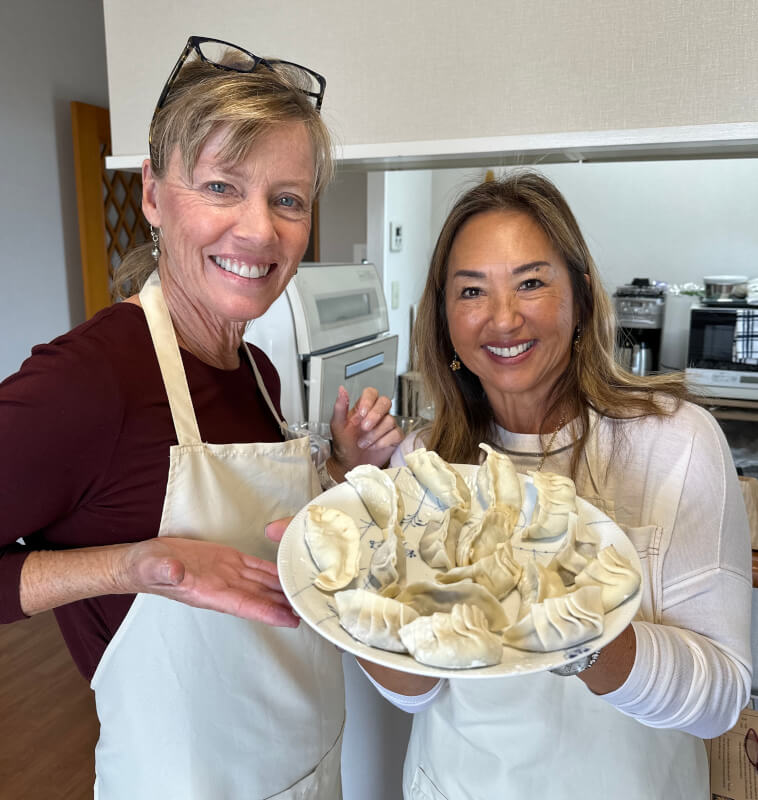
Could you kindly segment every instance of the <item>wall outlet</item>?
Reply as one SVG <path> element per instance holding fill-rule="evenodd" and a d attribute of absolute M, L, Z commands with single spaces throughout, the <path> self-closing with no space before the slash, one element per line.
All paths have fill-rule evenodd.
<path fill-rule="evenodd" d="M 397 252 L 402 250 L 403 242 L 403 233 L 402 224 L 395 222 L 390 222 L 390 251 Z"/>

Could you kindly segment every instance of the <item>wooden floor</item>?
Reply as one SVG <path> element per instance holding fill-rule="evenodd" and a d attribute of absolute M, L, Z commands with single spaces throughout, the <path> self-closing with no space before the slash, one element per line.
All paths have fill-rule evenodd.
<path fill-rule="evenodd" d="M 94 768 L 94 747 L 99 733 L 93 695 L 87 682 L 76 669 L 62 639 L 51 611 L 24 621 L 0 626 L 0 800 L 90 800 L 93 796 Z"/>

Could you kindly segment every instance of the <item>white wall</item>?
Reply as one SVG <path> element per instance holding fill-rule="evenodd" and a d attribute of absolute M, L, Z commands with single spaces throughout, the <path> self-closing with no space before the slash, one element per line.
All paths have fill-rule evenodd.
<path fill-rule="evenodd" d="M 587 164 L 536 165 L 537 169 L 555 182 L 566 198 L 578 220 L 609 292 L 636 277 L 646 277 L 671 283 L 698 282 L 707 274 L 735 273 L 758 277 L 758 159 L 728 159 L 722 160 Z M 432 230 L 435 238 L 452 204 L 463 191 L 484 177 L 484 170 L 435 170 L 433 183 Z"/>
<path fill-rule="evenodd" d="M 104 0 L 114 132 L 114 153 L 126 155 L 145 153 L 147 126 L 161 87 L 189 34 L 214 36 L 240 44 L 260 54 L 289 58 L 323 72 L 329 83 L 323 112 L 344 145 L 485 137 L 553 132 L 592 131 L 755 121 L 758 71 L 754 42 L 758 39 L 758 4 L 736 0 L 582 0 L 491 0 L 475 3 L 452 0 L 382 0 L 378 3 L 344 0 L 291 0 L 286 3 L 250 3 L 245 0 L 187 0 L 183 2 L 146 0 Z"/>
<path fill-rule="evenodd" d="M 410 306 L 418 302 L 422 291 L 436 234 L 432 228 L 432 170 L 373 173 L 368 175 L 367 258 L 380 267 L 385 295 L 388 304 L 390 333 L 399 335 L 398 358 L 398 374 L 404 373 L 409 367 Z M 396 252 L 390 250 L 389 223 L 401 224 L 403 229 L 403 248 Z M 393 290 L 396 300 L 393 304 Z"/>
<path fill-rule="evenodd" d="M 102 6 L 100 0 L 19 0 L 3 3 L 0 20 L 0 168 L 4 190 L 0 196 L 0 240 L 2 244 L 2 291 L 0 295 L 0 379 L 16 371 L 34 344 L 49 340 L 84 319 L 84 313 L 69 103 L 74 100 L 107 106 L 106 66 Z"/>

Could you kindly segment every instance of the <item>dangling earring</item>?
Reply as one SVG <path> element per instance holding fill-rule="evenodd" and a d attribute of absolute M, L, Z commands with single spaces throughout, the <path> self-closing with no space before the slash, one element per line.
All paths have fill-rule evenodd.
<path fill-rule="evenodd" d="M 461 369 L 461 363 L 458 356 L 456 351 L 454 350 L 453 358 L 449 365 L 449 367 L 453 372 L 457 371 Z"/>
<path fill-rule="evenodd" d="M 159 244 L 159 233 L 150 224 L 150 233 L 153 244 L 151 254 L 157 266 L 161 252 Z"/>
<path fill-rule="evenodd" d="M 577 349 L 580 343 L 582 335 L 582 330 L 580 325 L 577 326 L 574 333 L 573 340 L 573 349 Z"/>

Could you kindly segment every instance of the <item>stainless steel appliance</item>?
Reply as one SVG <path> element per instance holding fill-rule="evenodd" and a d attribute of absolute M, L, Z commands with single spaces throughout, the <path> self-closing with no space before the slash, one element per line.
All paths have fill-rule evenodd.
<path fill-rule="evenodd" d="M 686 293 L 677 287 L 673 289 L 670 285 L 666 291 L 665 313 L 661 340 L 660 365 L 660 371 L 685 370 L 686 364 L 690 323 L 690 308 L 699 303 L 699 297 L 693 294 Z"/>
<path fill-rule="evenodd" d="M 660 370 L 661 339 L 665 309 L 665 296 L 664 289 L 651 283 L 648 279 L 635 278 L 630 285 L 619 286 L 613 296 L 617 320 L 617 353 L 619 361 L 625 368 L 637 375 L 645 375 Z"/>
<path fill-rule="evenodd" d="M 339 386 L 343 384 L 354 401 L 365 387 L 373 386 L 382 394 L 392 397 L 395 391 L 398 336 L 388 334 L 387 306 L 378 274 L 373 264 L 305 264 L 301 265 L 284 292 L 263 316 L 251 323 L 244 338 L 261 348 L 270 358 L 279 372 L 282 384 L 281 406 L 284 417 L 290 422 L 329 422 Z"/>
<path fill-rule="evenodd" d="M 727 305 L 722 301 L 716 306 L 694 306 L 690 312 L 690 326 L 686 372 L 688 379 L 696 390 L 715 397 L 758 400 L 758 364 L 752 364 L 740 358 L 735 336 L 738 322 L 738 309 L 748 310 L 747 304 L 743 301 Z M 753 312 L 758 323 L 758 308 L 753 308 Z M 758 339 L 758 324 L 755 328 Z"/>

